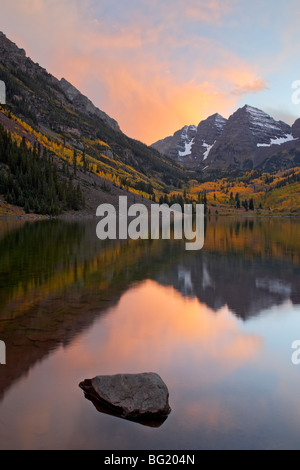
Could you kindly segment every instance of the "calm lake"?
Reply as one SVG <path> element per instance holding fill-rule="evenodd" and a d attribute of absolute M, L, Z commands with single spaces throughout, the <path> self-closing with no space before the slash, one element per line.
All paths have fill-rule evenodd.
<path fill-rule="evenodd" d="M 155 241 L 101 242 L 96 237 L 96 221 L 0 221 L 0 339 L 6 343 L 6 365 L 0 365 L 0 449 L 103 449 L 107 450 L 164 449 L 300 449 L 300 366 L 292 363 L 292 343 L 300 338 L 300 222 L 295 219 L 212 218 L 206 222 L 204 250 L 187 252 L 182 241 Z M 172 412 L 160 428 L 149 427 L 99 412 L 85 397 L 78 384 L 99 374 L 157 372 L 169 388 Z"/>

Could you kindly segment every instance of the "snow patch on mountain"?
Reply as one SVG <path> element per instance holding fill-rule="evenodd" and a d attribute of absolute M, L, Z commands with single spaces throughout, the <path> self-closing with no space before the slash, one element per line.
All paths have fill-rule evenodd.
<path fill-rule="evenodd" d="M 195 140 L 195 138 L 194 138 L 189 142 L 185 142 L 185 149 L 182 151 L 178 151 L 179 157 L 185 157 L 189 155 L 191 155 L 191 150 Z"/>
<path fill-rule="evenodd" d="M 203 155 L 203 161 L 207 159 L 211 150 L 215 144 L 216 142 L 216 141 L 211 145 L 210 145 L 205 142 L 203 142 L 202 146 L 206 148 L 206 150 Z"/>
<path fill-rule="evenodd" d="M 284 143 L 291 141 L 298 140 L 298 138 L 294 138 L 292 134 L 285 135 L 285 136 L 281 138 L 280 137 L 273 139 L 271 139 L 269 144 L 259 143 L 258 142 L 257 147 L 269 147 L 273 145 L 281 145 Z"/>

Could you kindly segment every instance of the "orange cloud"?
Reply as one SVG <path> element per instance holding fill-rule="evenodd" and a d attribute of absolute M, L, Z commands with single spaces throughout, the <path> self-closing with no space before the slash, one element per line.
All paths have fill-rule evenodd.
<path fill-rule="evenodd" d="M 133 57 L 123 56 L 101 56 L 101 60 L 91 52 L 82 56 L 68 54 L 68 59 L 62 58 L 64 69 L 67 73 L 67 78 L 75 84 L 81 91 L 87 89 L 87 83 L 92 83 L 87 92 L 89 96 L 93 95 L 93 100 L 101 108 L 117 119 L 124 132 L 149 144 L 172 133 L 187 124 L 197 124 L 211 114 L 218 112 L 227 116 L 236 105 L 239 96 L 247 92 L 257 92 L 266 88 L 264 81 L 257 76 L 250 67 L 236 57 L 232 59 L 233 67 L 223 65 L 223 56 L 220 63 L 205 67 L 201 64 L 205 61 L 199 57 L 199 63 L 192 65 L 194 79 L 186 79 L 171 71 L 173 66 L 172 61 L 168 62 L 160 61 L 155 54 L 150 53 L 145 57 L 141 51 L 136 51 Z M 106 90 L 105 96 L 100 91 L 99 96 L 97 90 Z M 124 37 L 124 49 L 128 47 Z"/>

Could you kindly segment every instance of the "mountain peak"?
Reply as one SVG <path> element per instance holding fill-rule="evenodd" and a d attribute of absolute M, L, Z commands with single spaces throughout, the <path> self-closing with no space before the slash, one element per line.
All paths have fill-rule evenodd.
<path fill-rule="evenodd" d="M 249 105 L 245 105 L 245 106 L 236 112 L 231 118 L 237 118 L 237 114 L 241 110 L 245 112 L 249 118 L 250 124 L 250 130 L 254 136 L 259 135 L 261 138 L 262 129 L 264 130 L 267 139 L 273 138 L 275 133 L 278 134 L 277 137 L 283 137 L 291 132 L 290 126 L 285 123 L 281 121 L 277 121 L 265 112 L 259 109 Z"/>
<path fill-rule="evenodd" d="M 186 126 L 175 132 L 173 136 L 167 137 L 153 144 L 151 146 L 160 152 L 176 161 L 192 166 L 199 164 L 208 157 L 209 152 L 225 127 L 227 120 L 217 113 L 215 113 L 199 123 L 198 128 L 194 125 Z"/>
<path fill-rule="evenodd" d="M 217 113 L 212 116 L 214 118 L 215 124 L 219 129 L 223 130 L 224 127 L 227 121 L 227 119 L 223 117 L 223 116 L 218 113 Z"/>
<path fill-rule="evenodd" d="M 282 121 L 277 121 L 264 111 L 249 105 L 245 105 L 230 116 L 228 122 L 216 144 L 214 145 L 209 154 L 208 164 L 210 168 L 238 168 L 248 170 L 258 165 L 263 157 L 261 147 L 270 147 L 273 145 L 280 145 L 293 139 L 291 135 L 291 127 Z"/>
<path fill-rule="evenodd" d="M 217 120 L 221 118 L 223 121 L 225 119 L 226 120 L 223 116 L 218 113 L 216 113 L 211 116 L 213 117 Z"/>
<path fill-rule="evenodd" d="M 261 110 L 260 109 L 250 105 L 246 104 L 242 109 L 246 109 L 244 110 L 250 113 L 254 113 L 258 112 L 266 114 L 266 113 Z"/>
<path fill-rule="evenodd" d="M 271 119 L 273 120 L 269 114 L 260 109 L 249 105 L 245 105 L 242 109 L 244 111 L 250 116 L 250 118 L 258 120 L 261 119 Z"/>

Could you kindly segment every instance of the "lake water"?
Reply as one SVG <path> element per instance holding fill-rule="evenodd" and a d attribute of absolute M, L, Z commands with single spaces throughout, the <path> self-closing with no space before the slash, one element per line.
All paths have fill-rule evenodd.
<path fill-rule="evenodd" d="M 207 220 L 204 250 L 188 253 L 182 241 L 154 241 L 100 242 L 96 237 L 96 221 L 42 221 L 36 222 L 0 221 L 0 339 L 6 343 L 6 365 L 0 365 L 0 449 L 65 449 L 146 450 L 249 449 L 300 449 L 300 366 L 292 363 L 292 343 L 300 338 L 300 227 L 298 219 L 238 219 L 218 217 Z M 128 421 L 97 411 L 78 386 L 81 381 L 98 375 L 142 372 L 157 372 L 169 388 L 172 412 L 162 426 L 155 428 Z"/>

